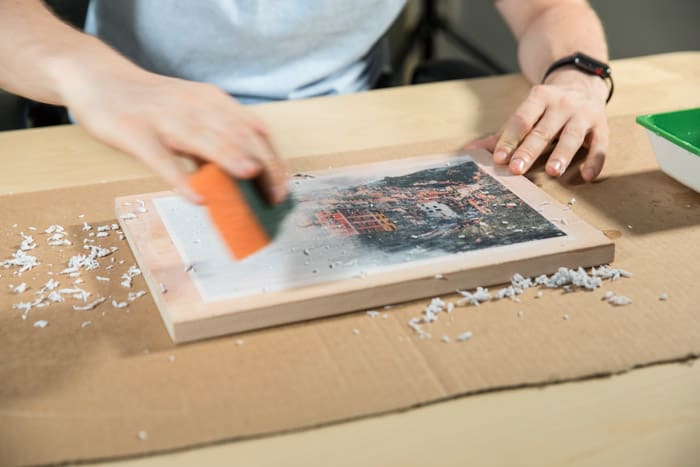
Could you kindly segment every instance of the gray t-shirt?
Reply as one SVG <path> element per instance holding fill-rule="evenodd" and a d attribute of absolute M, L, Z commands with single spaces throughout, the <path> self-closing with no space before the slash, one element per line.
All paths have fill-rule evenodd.
<path fill-rule="evenodd" d="M 97 36 L 142 67 L 156 73 L 215 84 L 245 103 L 349 93 L 366 89 L 373 84 L 382 70 L 385 59 L 380 39 L 405 5 L 403 0 L 97 0 L 91 0 L 86 23 L 86 31 Z"/>

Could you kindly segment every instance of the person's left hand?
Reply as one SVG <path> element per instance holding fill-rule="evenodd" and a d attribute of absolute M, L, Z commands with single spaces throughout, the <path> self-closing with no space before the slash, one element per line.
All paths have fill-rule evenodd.
<path fill-rule="evenodd" d="M 587 148 L 587 155 L 580 169 L 582 178 L 590 182 L 600 174 L 604 164 L 608 147 L 609 130 L 605 112 L 605 102 L 608 92 L 605 82 L 596 76 L 589 76 L 573 69 L 559 69 L 550 74 L 545 84 L 533 86 L 527 98 L 507 121 L 500 133 L 468 143 L 464 149 L 483 148 L 493 153 L 494 163 L 503 165 L 507 164 L 513 174 L 523 174 L 528 171 L 535 161 L 545 153 L 557 139 L 555 146 L 548 159 L 545 169 L 548 174 L 555 177 L 561 176 L 567 169 L 578 150 L 582 147 Z"/>

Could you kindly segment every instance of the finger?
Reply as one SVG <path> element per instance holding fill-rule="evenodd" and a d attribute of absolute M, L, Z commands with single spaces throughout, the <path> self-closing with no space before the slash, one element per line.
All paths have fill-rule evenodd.
<path fill-rule="evenodd" d="M 224 106 L 220 108 L 224 114 L 235 116 L 236 124 L 243 123 L 260 134 L 266 136 L 270 134 L 268 127 L 265 123 L 251 108 L 241 104 L 241 103 L 227 95 L 228 98 L 224 101 Z M 214 122 L 219 122 L 226 126 L 229 122 L 223 123 L 226 121 L 217 117 L 211 120 Z M 213 116 L 213 113 L 208 114 Z"/>
<path fill-rule="evenodd" d="M 583 145 L 590 127 L 584 121 L 574 118 L 566 124 L 552 153 L 549 158 L 544 170 L 551 176 L 557 177 L 562 175 L 567 169 L 577 152 Z"/>
<path fill-rule="evenodd" d="M 527 172 L 534 162 L 544 151 L 551 143 L 565 124 L 569 116 L 558 110 L 548 109 L 541 119 L 528 134 L 513 153 L 509 166 L 512 173 L 519 175 Z"/>
<path fill-rule="evenodd" d="M 496 144 L 499 138 L 499 135 L 490 135 L 485 137 L 473 140 L 467 143 L 464 147 L 465 150 L 479 149 L 483 149 L 493 153 Z"/>
<path fill-rule="evenodd" d="M 259 117 L 253 112 L 248 110 L 250 122 L 251 127 L 255 129 L 259 134 L 267 138 L 271 137 L 270 136 L 270 132 L 268 127 L 266 123 Z"/>
<path fill-rule="evenodd" d="M 528 98 L 515 112 L 507 121 L 503 128 L 501 135 L 495 147 L 494 156 L 494 161 L 499 164 L 507 164 L 513 152 L 523 139 L 529 132 L 541 117 L 545 110 L 546 102 L 543 95 L 545 92 L 542 87 L 535 87 Z"/>
<path fill-rule="evenodd" d="M 202 122 L 208 129 L 215 132 L 222 138 L 226 139 L 246 157 L 258 163 L 260 169 L 254 175 L 259 175 L 265 168 L 266 162 L 271 156 L 277 160 L 281 160 L 266 126 L 256 115 L 235 101 L 231 99 L 226 114 L 211 115 Z M 257 139 L 262 141 L 255 141 Z"/>
<path fill-rule="evenodd" d="M 236 125 L 242 125 L 253 128 L 260 133 L 267 134 L 267 127 L 261 119 L 249 108 L 243 105 L 222 89 L 214 85 L 206 83 L 196 83 L 200 91 L 197 97 L 200 104 L 199 112 L 190 113 L 190 117 L 199 122 L 204 126 L 215 128 L 221 128 L 227 126 L 232 116 Z M 191 86 L 193 83 L 186 83 Z"/>
<path fill-rule="evenodd" d="M 241 146 L 241 142 L 236 140 L 229 135 L 224 135 L 212 128 L 192 124 L 188 125 L 175 122 L 169 122 L 167 127 L 162 127 L 161 134 L 161 139 L 165 145 L 175 151 L 191 154 L 205 160 L 213 162 L 237 178 L 248 179 L 256 176 L 262 171 L 262 164 L 256 159 L 248 155 Z"/>
<path fill-rule="evenodd" d="M 260 183 L 269 201 L 276 204 L 282 202 L 287 197 L 288 191 L 286 169 L 286 165 L 278 155 L 270 138 L 266 138 L 256 133 L 252 137 L 251 142 L 252 146 L 250 149 L 258 160 L 262 163 L 263 167 L 260 177 Z"/>
<path fill-rule="evenodd" d="M 143 136 L 132 137 L 128 143 L 125 149 L 129 152 L 135 155 L 162 178 L 190 201 L 198 204 L 202 202 L 202 198 L 191 187 L 189 183 L 189 175 L 183 166 L 178 163 L 177 156 L 166 147 L 155 137 L 148 135 L 141 135 Z"/>
<path fill-rule="evenodd" d="M 208 120 L 209 130 L 214 131 L 218 137 L 228 141 L 231 147 L 237 148 L 227 156 L 224 152 L 221 157 L 239 158 L 231 163 L 240 164 L 240 157 L 256 164 L 255 176 L 259 176 L 261 186 L 268 200 L 274 204 L 283 201 L 287 195 L 286 167 L 280 158 L 270 135 L 261 130 L 262 123 L 251 125 L 252 120 L 241 121 L 244 113 L 252 119 L 256 117 L 245 109 L 227 120 L 221 119 L 217 121 Z M 231 174 L 241 177 L 240 171 Z M 250 178 L 250 172 L 241 178 Z"/>
<path fill-rule="evenodd" d="M 608 130 L 607 125 L 600 127 L 593 127 L 590 146 L 585 160 L 581 167 L 581 176 L 585 181 L 590 182 L 596 179 L 600 174 L 603 168 L 605 162 L 609 144 L 608 137 Z"/>

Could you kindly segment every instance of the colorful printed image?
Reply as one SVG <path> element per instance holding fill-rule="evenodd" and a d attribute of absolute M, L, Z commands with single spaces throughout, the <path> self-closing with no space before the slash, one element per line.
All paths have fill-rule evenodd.
<path fill-rule="evenodd" d="M 468 156 L 456 158 L 402 160 L 334 170 L 292 179 L 295 208 L 285 221 L 272 245 L 242 261 L 232 260 L 209 220 L 205 208 L 192 205 L 177 197 L 155 199 L 156 206 L 185 263 L 194 265 L 192 273 L 203 299 L 211 301 L 357 277 L 367 277 L 397 268 L 419 266 L 421 261 L 434 260 L 479 249 L 499 247 L 566 235 L 507 188 L 485 172 Z"/>
<path fill-rule="evenodd" d="M 328 235 L 335 237 L 356 237 L 366 247 L 388 252 L 399 252 L 418 247 L 450 253 L 455 253 L 497 245 L 503 245 L 564 235 L 563 233 L 491 176 L 486 174 L 472 161 L 465 161 L 451 166 L 427 169 L 405 175 L 384 177 L 378 181 L 342 188 L 328 188 L 305 193 L 298 198 L 301 209 L 299 215 L 306 216 L 307 222 L 321 226 Z"/>

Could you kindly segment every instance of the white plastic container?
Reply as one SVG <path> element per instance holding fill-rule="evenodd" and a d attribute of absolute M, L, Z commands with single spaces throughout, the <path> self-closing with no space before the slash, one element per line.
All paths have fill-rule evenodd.
<path fill-rule="evenodd" d="M 661 170 L 681 183 L 700 193 L 700 108 L 685 110 L 666 113 L 639 116 L 635 121 L 646 128 L 656 158 Z"/>

